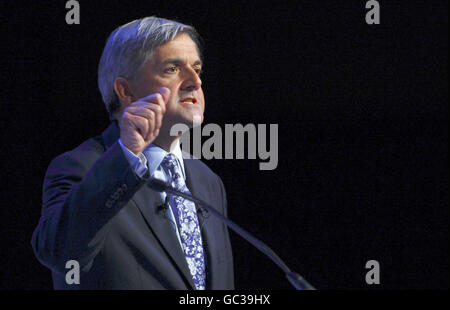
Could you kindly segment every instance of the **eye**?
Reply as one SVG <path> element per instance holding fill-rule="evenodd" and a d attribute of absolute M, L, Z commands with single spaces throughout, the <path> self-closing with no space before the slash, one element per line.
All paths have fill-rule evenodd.
<path fill-rule="evenodd" d="M 195 67 L 194 70 L 197 74 L 199 77 L 202 73 L 203 72 L 201 67 Z"/>
<path fill-rule="evenodd" d="M 165 69 L 166 74 L 167 73 L 176 73 L 178 69 L 176 66 L 171 66 Z"/>

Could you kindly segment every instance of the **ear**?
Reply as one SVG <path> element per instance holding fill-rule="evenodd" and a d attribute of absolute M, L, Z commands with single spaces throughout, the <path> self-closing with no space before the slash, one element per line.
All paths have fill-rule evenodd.
<path fill-rule="evenodd" d="M 113 84 L 114 88 L 114 90 L 121 104 L 121 108 L 124 108 L 131 104 L 132 101 L 133 103 L 133 96 L 130 90 L 130 84 L 128 80 L 122 77 L 117 77 L 119 78 L 116 78 Z"/>

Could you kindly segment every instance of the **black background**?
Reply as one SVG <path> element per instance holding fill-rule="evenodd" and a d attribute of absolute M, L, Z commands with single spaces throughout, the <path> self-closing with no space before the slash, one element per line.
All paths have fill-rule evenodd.
<path fill-rule="evenodd" d="M 88 138 L 100 134 L 109 122 L 97 88 L 97 65 L 108 35 L 117 26 L 138 18 L 155 15 L 194 25 L 205 41 L 205 72 L 202 79 L 207 103 L 205 123 L 230 124 L 279 124 L 279 165 L 274 171 L 259 171 L 259 160 L 211 160 L 206 163 L 221 176 L 227 190 L 230 217 L 266 243 L 291 267 L 319 289 L 393 289 L 448 288 L 448 1 L 381 1 L 381 25 L 365 24 L 365 1 L 324 0 L 320 1 L 80 1 L 81 25 L 65 24 L 65 1 L 2 1 L 0 13 L 2 26 L 1 73 L 1 138 L 2 152 L 0 289 L 52 289 L 50 272 L 35 259 L 30 243 L 31 235 L 40 217 L 42 180 L 50 159 L 75 147 Z M 237 289 L 292 289 L 281 272 L 271 262 L 232 232 Z M 376 259 L 381 264 L 381 285 L 370 286 L 365 283 L 365 262 Z"/>

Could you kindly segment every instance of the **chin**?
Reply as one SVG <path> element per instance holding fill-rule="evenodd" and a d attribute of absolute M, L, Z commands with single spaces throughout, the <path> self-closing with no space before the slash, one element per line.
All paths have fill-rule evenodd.
<path fill-rule="evenodd" d="M 178 124 L 179 126 L 180 124 L 184 125 L 190 129 L 200 126 L 203 122 L 204 118 L 203 115 L 201 115 L 195 114 L 197 115 L 192 115 L 188 116 L 175 118 L 170 120 L 166 119 L 166 126 L 167 124 L 170 131 L 172 127 Z M 181 129 L 184 127 L 178 127 Z M 164 118 L 163 121 L 164 123 Z"/>
<path fill-rule="evenodd" d="M 194 114 L 187 117 L 186 117 L 181 121 L 180 122 L 185 124 L 191 128 L 195 127 L 203 123 L 204 118 L 203 114 Z"/>

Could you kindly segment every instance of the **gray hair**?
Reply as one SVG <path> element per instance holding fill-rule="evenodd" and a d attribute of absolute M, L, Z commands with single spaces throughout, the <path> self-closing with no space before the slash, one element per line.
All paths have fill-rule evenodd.
<path fill-rule="evenodd" d="M 136 20 L 116 28 L 109 36 L 101 57 L 98 70 L 98 86 L 111 120 L 114 120 L 114 115 L 121 107 L 119 100 L 114 90 L 114 82 L 117 77 L 122 77 L 128 79 L 133 79 L 139 76 L 145 64 L 150 58 L 154 50 L 159 46 L 174 39 L 178 35 L 182 33 L 189 35 L 196 45 L 201 58 L 201 53 L 200 38 L 196 30 L 191 26 L 167 19 L 152 16 Z"/>

